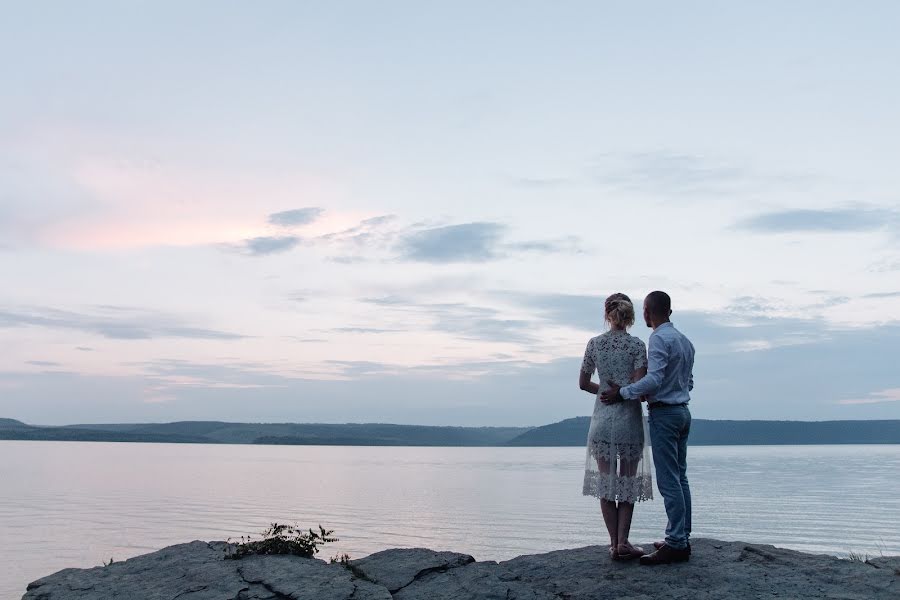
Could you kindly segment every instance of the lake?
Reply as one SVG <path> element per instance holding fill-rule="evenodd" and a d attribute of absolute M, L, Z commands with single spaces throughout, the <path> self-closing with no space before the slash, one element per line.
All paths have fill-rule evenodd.
<path fill-rule="evenodd" d="M 582 448 L 455 448 L 276 446 L 41 442 L 0 441 L 0 598 L 20 598 L 28 582 L 66 567 L 91 567 L 195 539 L 214 540 L 257 533 L 274 521 L 333 528 L 341 541 L 324 547 L 323 559 L 345 551 L 355 558 L 389 547 L 418 546 L 467 552 L 479 559 L 506 559 L 517 555 L 608 542 L 596 499 L 581 497 L 584 452 Z M 846 557 L 848 552 L 900 554 L 900 445 L 876 446 L 710 446 L 690 448 L 689 471 L 694 499 L 694 536 L 765 543 Z M 666 521 L 660 497 L 637 506 L 632 537 L 636 543 L 660 539 Z"/>

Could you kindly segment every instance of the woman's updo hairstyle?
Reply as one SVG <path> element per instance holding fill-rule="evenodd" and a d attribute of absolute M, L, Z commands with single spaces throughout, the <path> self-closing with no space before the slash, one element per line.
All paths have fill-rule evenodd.
<path fill-rule="evenodd" d="M 608 297 L 605 302 L 605 319 L 612 325 L 619 328 L 626 329 L 634 324 L 635 320 L 635 314 L 633 305 L 629 297 L 622 293 L 615 293 Z"/>

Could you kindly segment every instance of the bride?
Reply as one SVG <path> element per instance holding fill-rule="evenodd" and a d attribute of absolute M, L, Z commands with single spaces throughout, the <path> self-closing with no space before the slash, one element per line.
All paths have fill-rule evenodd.
<path fill-rule="evenodd" d="M 610 556 L 614 561 L 640 557 L 645 552 L 642 548 L 634 546 L 628 541 L 635 503 L 653 498 L 649 441 L 640 401 L 629 401 L 604 405 L 599 398 L 600 385 L 590 381 L 595 370 L 601 383 L 611 380 L 618 385 L 626 385 L 642 378 L 647 373 L 647 352 L 644 342 L 626 332 L 635 320 L 634 308 L 628 296 L 617 292 L 605 300 L 605 320 L 611 329 L 589 340 L 586 348 L 579 378 L 579 388 L 596 396 L 587 442 L 587 457 L 582 494 L 599 498 L 604 521 L 610 537 Z"/>

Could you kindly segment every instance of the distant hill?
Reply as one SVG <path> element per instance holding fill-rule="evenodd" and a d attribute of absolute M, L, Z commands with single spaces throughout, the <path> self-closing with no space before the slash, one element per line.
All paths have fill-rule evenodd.
<path fill-rule="evenodd" d="M 210 421 L 190 421 L 153 424 L 84 424 L 58 427 L 32 426 L 13 419 L 0 419 L 0 439 L 74 441 L 239 444 L 397 446 L 581 446 L 585 444 L 590 417 L 577 417 L 541 427 L 465 427 L 368 424 L 233 423 Z M 814 444 L 900 444 L 900 421 L 835 421 L 813 422 L 787 421 L 718 421 L 695 419 L 692 424 L 691 441 L 692 445 L 715 445 L 778 444 L 791 445 Z"/>
<path fill-rule="evenodd" d="M 551 424 L 534 428 L 513 439 L 507 444 L 513 446 L 550 446 L 585 445 L 591 417 L 575 417 Z M 577 445 L 574 440 L 581 440 Z"/>
<path fill-rule="evenodd" d="M 0 424 L 0 440 L 60 441 L 130 442 L 159 443 L 218 443 L 212 440 L 199 436 L 175 435 L 161 435 L 119 432 L 115 432 L 67 427 L 39 427 L 29 426 L 5 428 Z"/>
<path fill-rule="evenodd" d="M 0 439 L 78 441 L 262 444 L 295 445 L 479 446 L 502 446 L 529 429 L 524 427 L 464 427 L 379 424 L 308 424 L 280 423 L 262 424 L 195 421 L 157 424 L 84 424 L 56 427 L 31 427 L 20 423 L 25 429 L 0 427 Z"/>
<path fill-rule="evenodd" d="M 692 445 L 796 445 L 819 444 L 900 444 L 900 420 L 860 421 L 853 420 L 812 422 L 800 421 L 728 421 L 693 419 L 691 428 L 690 441 Z M 590 417 L 577 417 L 552 424 L 534 428 L 511 440 L 508 445 L 517 446 L 580 446 L 585 444 L 590 422 Z"/>

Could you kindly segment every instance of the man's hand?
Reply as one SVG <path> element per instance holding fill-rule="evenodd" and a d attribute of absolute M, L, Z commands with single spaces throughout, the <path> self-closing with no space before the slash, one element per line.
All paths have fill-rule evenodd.
<path fill-rule="evenodd" d="M 600 394 L 600 399 L 603 404 L 613 404 L 624 400 L 620 393 L 620 386 L 616 385 L 612 380 L 607 380 L 608 390 L 604 391 Z"/>

